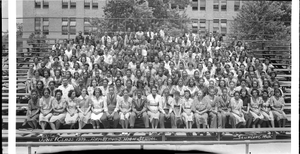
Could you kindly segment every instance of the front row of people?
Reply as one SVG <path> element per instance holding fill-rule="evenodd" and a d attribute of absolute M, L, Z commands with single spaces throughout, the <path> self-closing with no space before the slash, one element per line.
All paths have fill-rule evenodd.
<path fill-rule="evenodd" d="M 145 128 L 149 128 L 151 123 L 151 128 L 165 128 L 165 122 L 169 120 L 172 128 L 179 128 L 182 124 L 186 128 L 191 128 L 194 123 L 198 129 L 203 128 L 225 128 L 225 124 L 230 124 L 232 128 L 238 128 L 243 127 L 250 128 L 261 127 L 262 122 L 266 121 L 270 127 L 275 127 L 274 120 L 278 121 L 279 127 L 285 127 L 285 122 L 287 117 L 283 110 L 285 103 L 283 98 L 279 89 L 275 89 L 275 95 L 269 98 L 267 90 L 262 92 L 262 98 L 258 94 L 258 90 L 254 89 L 251 92 L 251 96 L 247 94 L 247 90 L 235 91 L 234 96 L 230 97 L 226 88 L 222 89 L 222 96 L 215 95 L 215 88 L 210 88 L 206 96 L 202 90 L 197 91 L 193 99 L 188 89 L 181 98 L 179 91 L 175 91 L 172 98 L 168 89 L 165 89 L 162 96 L 158 95 L 156 87 L 151 87 L 151 94 L 143 97 L 141 89 L 136 91 L 136 96 L 131 98 L 127 89 L 124 90 L 123 96 L 116 95 L 114 86 L 110 86 L 108 95 L 103 97 L 102 92 L 99 88 L 95 88 L 92 96 L 87 96 L 87 89 L 83 88 L 80 97 L 77 98 L 74 90 L 69 90 L 67 100 L 62 97 L 63 93 L 59 88 L 55 92 L 55 97 L 50 96 L 50 91 L 47 87 L 43 91 L 43 97 L 39 99 L 37 90 L 31 91 L 31 98 L 28 103 L 27 117 L 26 121 L 33 129 L 37 129 L 39 124 L 44 131 L 48 122 L 51 128 L 55 130 L 59 129 L 61 124 L 65 124 L 70 125 L 71 130 L 78 121 L 80 130 L 87 124 L 91 123 L 94 129 L 100 129 L 100 122 L 106 129 L 110 127 L 110 122 L 113 122 L 113 128 L 117 128 L 119 123 L 125 129 L 135 127 L 135 120 L 140 119 L 143 121 Z M 123 131 L 122 135 L 129 135 Z M 188 137 L 193 133 L 187 133 Z M 174 131 L 171 135 L 175 135 Z"/>

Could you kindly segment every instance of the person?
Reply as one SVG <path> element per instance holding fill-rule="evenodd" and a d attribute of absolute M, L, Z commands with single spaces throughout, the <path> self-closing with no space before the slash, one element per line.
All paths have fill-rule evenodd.
<path fill-rule="evenodd" d="M 79 114 L 78 112 L 79 116 L 79 129 L 85 128 L 83 127 L 87 124 L 88 124 L 91 118 L 91 108 L 93 103 L 90 96 L 88 95 L 87 94 L 87 90 L 86 88 L 82 88 L 81 93 L 81 95 L 77 98 L 79 99 L 78 108 Z M 80 135 L 82 134 L 77 134 Z"/>
<path fill-rule="evenodd" d="M 272 128 L 274 128 L 275 127 L 273 113 L 271 111 L 270 103 L 270 99 L 268 95 L 268 91 L 264 90 L 262 93 L 262 97 L 261 112 L 264 117 L 264 121 L 268 124 L 266 125 Z M 268 133 L 270 133 L 269 131 Z"/>
<path fill-rule="evenodd" d="M 80 44 L 80 41 L 84 42 L 84 37 L 82 35 L 82 31 L 79 31 L 77 37 L 76 35 L 75 42 L 76 44 Z"/>
<path fill-rule="evenodd" d="M 130 128 L 134 128 L 136 118 L 137 119 L 138 119 L 142 118 L 144 125 L 146 129 L 149 128 L 149 118 L 147 112 L 147 99 L 144 97 L 142 97 L 142 90 L 140 89 L 138 89 L 136 93 L 137 96 L 132 100 L 132 110 L 131 114 L 129 118 L 130 118 Z M 146 133 L 146 136 L 150 135 L 148 134 L 150 133 Z M 133 135 L 133 133 L 129 134 L 132 135 Z"/>
<path fill-rule="evenodd" d="M 183 101 L 180 96 L 180 92 L 176 91 L 174 91 L 174 102 L 172 112 L 173 110 L 174 117 L 174 121 L 172 127 L 172 128 L 176 128 L 180 127 L 183 123 L 182 116 L 181 117 L 182 111 L 182 107 Z M 176 132 L 172 132 L 171 135 L 172 136 L 176 135 Z"/>
<path fill-rule="evenodd" d="M 39 104 L 40 99 L 38 98 L 38 94 L 36 90 L 34 88 L 31 92 L 31 98 L 28 102 L 28 107 L 27 109 L 25 122 L 23 124 L 24 126 L 27 122 L 29 124 L 32 129 L 37 129 L 38 127 L 38 125 L 37 124 L 40 111 L 40 105 L 39 107 L 40 102 Z"/>
<path fill-rule="evenodd" d="M 121 98 L 118 100 L 119 109 L 121 111 L 119 112 L 120 120 L 121 125 L 123 129 L 127 129 L 128 128 L 129 120 L 129 116 L 131 115 L 132 105 L 132 99 L 133 98 L 129 97 L 129 92 L 126 88 L 123 93 L 123 97 L 119 97 Z M 122 132 L 122 135 L 128 135 L 128 133 L 124 132 Z"/>
<path fill-rule="evenodd" d="M 238 128 L 243 127 L 246 123 L 245 118 L 244 120 L 244 115 L 242 111 L 243 102 L 242 101 L 240 98 L 240 93 L 241 92 L 238 91 L 234 92 L 234 98 L 233 96 L 230 100 L 230 109 L 231 113 L 233 116 L 234 117 L 232 123 L 232 127 L 234 128 Z"/>
<path fill-rule="evenodd" d="M 222 114 L 218 113 L 218 105 L 219 97 L 215 95 L 215 89 L 213 88 L 209 88 L 208 91 L 208 95 L 207 95 L 203 98 L 203 102 L 205 103 L 209 103 L 208 115 L 210 120 L 210 128 L 220 128 L 221 126 L 220 122 L 218 125 L 217 120 L 217 119 L 221 119 L 221 115 Z M 214 134 L 215 133 L 211 134 L 214 135 Z"/>
<path fill-rule="evenodd" d="M 235 124 L 234 120 L 235 120 L 234 116 L 231 114 L 230 113 L 230 105 L 231 97 L 229 97 L 228 92 L 229 91 L 226 88 L 222 89 L 222 95 L 220 97 L 220 101 L 218 103 L 218 113 L 222 114 L 221 115 L 221 119 L 218 119 L 219 127 L 221 122 L 221 128 L 225 128 L 227 121 L 228 118 L 229 120 L 229 124 L 231 124 L 233 129 L 234 127 L 235 129 Z"/>
<path fill-rule="evenodd" d="M 182 107 L 183 112 L 182 113 L 182 117 L 185 124 L 185 128 L 190 129 L 192 128 L 192 124 L 194 123 L 193 118 L 192 105 L 193 107 L 193 98 L 192 100 L 190 92 L 189 90 L 185 90 L 184 93 L 184 95 Z M 192 136 L 192 133 L 187 133 L 187 136 Z"/>
<path fill-rule="evenodd" d="M 51 129 L 56 130 L 58 130 L 60 127 L 60 125 L 65 123 L 66 111 L 66 101 L 62 99 L 62 91 L 60 90 L 56 90 L 55 93 L 55 99 L 53 99 L 52 104 L 52 116 L 49 121 L 49 122 Z M 56 134 L 59 135 L 61 134 Z"/>
<path fill-rule="evenodd" d="M 102 121 L 102 125 L 103 123 L 105 129 L 109 128 L 109 121 L 113 121 L 113 128 L 117 128 L 118 124 L 119 124 L 120 116 L 118 112 L 119 110 L 119 104 L 120 97 L 115 94 L 115 90 L 113 86 L 109 86 L 109 92 L 105 98 L 104 105 L 104 111 L 103 116 L 99 119 Z M 116 134 L 115 132 L 114 134 Z"/>
<path fill-rule="evenodd" d="M 39 123 L 43 131 L 45 130 L 46 126 L 49 121 L 49 120 L 52 116 L 52 112 L 51 114 L 52 108 L 52 102 L 54 98 L 55 97 L 50 96 L 50 92 L 49 88 L 44 88 L 42 94 L 43 92 L 43 96 L 40 99 L 39 103 L 40 109 L 39 119 Z M 40 134 L 39 137 L 40 137 L 44 135 Z"/>
<path fill-rule="evenodd" d="M 79 101 L 74 90 L 70 90 L 68 93 L 68 99 L 65 101 L 67 101 L 66 108 L 67 113 L 66 114 L 65 120 L 65 124 L 69 125 L 70 123 L 70 129 L 73 129 L 74 126 L 78 120 L 79 117 L 78 112 L 78 105 Z M 76 135 L 78 135 L 77 133 Z"/>
<path fill-rule="evenodd" d="M 100 120 L 102 117 L 104 112 L 104 108 L 105 96 L 103 96 L 102 92 L 99 87 L 94 90 L 93 96 L 90 97 L 92 103 L 91 110 L 91 122 L 93 126 L 93 129 L 100 129 Z M 104 135 L 107 133 L 102 134 Z"/>
<path fill-rule="evenodd" d="M 250 112 L 250 97 L 248 91 L 245 89 L 241 89 L 240 94 L 240 98 L 242 99 L 243 103 L 242 111 L 244 115 L 244 117 L 246 121 L 246 126 L 244 127 L 248 128 L 251 128 L 251 125 L 253 121 L 253 117 L 251 113 Z"/>
<path fill-rule="evenodd" d="M 157 89 L 154 85 L 151 89 L 151 95 L 150 93 L 147 97 L 148 114 L 149 118 L 152 128 L 153 129 L 157 129 L 159 120 L 159 105 L 161 100 L 162 100 L 161 96 L 157 94 Z M 153 133 L 154 135 L 157 133 Z"/>
<path fill-rule="evenodd" d="M 194 113 L 194 117 L 197 129 L 200 129 L 200 125 L 202 124 L 202 128 L 205 129 L 207 128 L 208 124 L 208 114 L 207 114 L 209 107 L 209 105 L 207 101 L 205 102 L 203 101 L 204 95 L 203 91 L 201 90 L 199 90 L 199 91 L 195 93 L 195 97 L 193 101 L 193 104 L 192 109 Z M 196 131 L 197 136 L 200 136 L 201 133 L 197 132 Z M 206 136 L 206 132 L 205 131 L 203 135 Z"/>
<path fill-rule="evenodd" d="M 279 89 L 275 89 L 274 92 L 274 97 L 273 95 L 270 99 L 270 104 L 274 118 L 278 123 L 279 127 L 285 127 L 286 122 L 287 118 L 287 117 L 284 111 L 283 111 L 285 104 L 284 97 L 283 99 L 281 91 Z M 283 132 L 282 132 L 280 133 L 285 133 Z"/>
<path fill-rule="evenodd" d="M 63 92 L 62 97 L 62 99 L 67 100 L 68 98 L 68 93 L 70 90 L 74 90 L 74 87 L 72 85 L 68 83 L 68 80 L 65 76 L 62 80 L 62 83 L 64 83 L 57 88 L 58 89 L 59 89 Z"/>
<path fill-rule="evenodd" d="M 172 112 L 174 100 L 170 95 L 170 92 L 168 88 L 167 88 L 165 89 L 164 90 L 162 100 L 160 102 L 159 107 L 160 113 L 159 118 L 159 122 L 160 128 L 165 128 L 165 122 L 166 120 L 170 120 L 171 122 L 171 126 L 174 126 L 173 122 L 175 121 L 175 117 L 173 113 Z"/>
<path fill-rule="evenodd" d="M 253 118 L 253 122 L 252 127 L 255 128 L 256 124 L 258 128 L 260 128 L 263 121 L 263 117 L 264 118 L 262 114 L 261 113 L 261 109 L 260 111 L 261 105 L 261 97 L 258 96 L 258 91 L 257 89 L 253 89 L 251 92 L 252 97 L 250 97 L 250 113 L 252 114 Z"/>

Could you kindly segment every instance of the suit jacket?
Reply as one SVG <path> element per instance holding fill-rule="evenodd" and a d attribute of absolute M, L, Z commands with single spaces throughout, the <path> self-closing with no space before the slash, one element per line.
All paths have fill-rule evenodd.
<path fill-rule="evenodd" d="M 132 104 L 132 109 L 134 112 L 139 111 L 145 112 L 147 109 L 147 99 L 145 98 L 141 98 L 141 100 L 139 103 L 137 97 L 133 99 Z"/>

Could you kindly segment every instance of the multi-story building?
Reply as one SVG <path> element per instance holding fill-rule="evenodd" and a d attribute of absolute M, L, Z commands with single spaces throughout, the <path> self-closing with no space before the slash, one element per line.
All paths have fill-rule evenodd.
<path fill-rule="evenodd" d="M 46 38 L 74 38 L 77 32 L 81 31 L 86 35 L 92 27 L 89 22 L 89 18 L 94 17 L 104 17 L 104 13 L 102 8 L 106 5 L 108 0 L 33 0 L 29 1 L 23 1 L 23 38 L 28 38 L 30 34 L 36 31 L 41 31 L 48 36 Z M 173 9 L 185 10 L 192 22 L 190 26 L 193 32 L 203 32 L 207 31 L 212 32 L 218 32 L 225 34 L 229 32 L 229 24 L 240 9 L 241 5 L 241 0 L 191 0 L 191 4 L 186 8 L 172 4 L 170 4 L 170 8 Z"/>

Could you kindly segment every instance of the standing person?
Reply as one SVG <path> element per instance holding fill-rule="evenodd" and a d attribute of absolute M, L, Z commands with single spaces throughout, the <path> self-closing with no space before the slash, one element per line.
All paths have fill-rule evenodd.
<path fill-rule="evenodd" d="M 261 112 L 264 117 L 264 121 L 267 122 L 267 126 L 268 126 L 272 128 L 274 128 L 275 127 L 273 114 L 271 110 L 270 101 L 270 99 L 268 95 L 269 94 L 268 91 L 264 90 L 262 93 L 262 101 Z"/>
<path fill-rule="evenodd" d="M 193 101 L 193 105 L 192 110 L 193 108 L 194 116 L 195 120 L 197 129 L 200 129 L 200 126 L 202 123 L 203 129 L 206 129 L 208 124 L 208 116 L 207 112 L 209 108 L 209 106 L 208 102 L 203 102 L 204 94 L 202 90 L 199 90 L 199 91 L 195 93 L 195 97 Z M 201 133 L 197 132 L 197 136 L 200 136 L 200 134 Z M 206 132 L 205 131 L 204 136 L 206 136 Z"/>
<path fill-rule="evenodd" d="M 154 85 L 151 89 L 151 95 L 150 93 L 147 97 L 148 104 L 147 102 L 148 106 L 148 113 L 147 111 L 149 118 L 149 119 L 151 123 L 152 129 L 157 129 L 158 124 L 159 120 L 159 104 L 162 99 L 160 95 L 157 94 L 157 89 Z"/>
<path fill-rule="evenodd" d="M 142 90 L 140 89 L 138 89 L 136 94 L 138 95 L 132 100 L 132 111 L 130 117 L 130 127 L 133 128 L 134 128 L 135 120 L 141 118 L 142 118 L 145 128 L 148 129 L 149 127 L 149 118 L 147 112 L 147 99 L 143 97 L 142 96 Z M 150 135 L 148 134 L 150 133 L 146 133 L 146 136 Z M 130 134 L 133 135 L 133 133 Z"/>
<path fill-rule="evenodd" d="M 173 124 L 175 117 L 173 113 L 172 114 L 173 104 L 174 100 L 173 99 L 170 95 L 170 92 L 168 88 L 166 89 L 164 89 L 164 94 L 161 101 L 160 102 L 159 107 L 161 112 L 159 116 L 159 120 L 160 128 L 165 128 L 165 122 L 167 119 L 171 121 L 171 126 L 175 125 Z"/>
<path fill-rule="evenodd" d="M 180 93 L 178 91 L 174 91 L 174 99 L 173 108 L 172 110 L 174 114 L 174 121 L 172 127 L 173 128 L 177 128 L 181 126 L 183 122 L 181 115 L 182 113 L 182 106 L 183 102 L 180 96 Z M 173 136 L 177 133 L 175 132 L 173 132 L 172 131 L 171 136 Z"/>
<path fill-rule="evenodd" d="M 244 127 L 249 128 L 250 128 L 253 121 L 253 117 L 251 113 L 250 112 L 250 97 L 248 91 L 245 89 L 241 89 L 240 94 L 240 98 L 242 99 L 243 103 L 242 111 L 244 115 L 244 117 L 246 121 L 246 126 Z"/>
<path fill-rule="evenodd" d="M 274 116 L 274 118 L 278 123 L 279 127 L 285 127 L 285 122 L 286 124 L 287 117 L 284 111 L 283 111 L 285 104 L 284 97 L 283 99 L 282 94 L 280 90 L 279 89 L 275 89 L 274 92 L 274 97 L 273 95 L 270 99 L 270 105 L 272 109 L 272 112 Z"/>
<path fill-rule="evenodd" d="M 104 112 L 104 108 L 105 96 L 103 96 L 102 92 L 99 87 L 94 90 L 93 96 L 90 97 L 91 101 L 92 101 L 91 114 L 91 122 L 93 126 L 93 129 L 99 129 L 100 127 L 100 118 L 102 118 Z M 106 134 L 105 132 L 104 135 Z"/>
<path fill-rule="evenodd" d="M 68 93 L 68 98 L 70 99 L 67 99 L 67 103 L 66 110 L 67 112 L 65 120 L 65 124 L 69 125 L 70 123 L 70 129 L 73 129 L 74 126 L 78 120 L 79 115 L 78 114 L 78 105 L 79 101 L 77 97 L 76 99 L 76 94 L 74 90 L 70 90 Z M 78 135 L 77 133 L 76 135 Z"/>
<path fill-rule="evenodd" d="M 115 90 L 113 86 L 109 86 L 109 92 L 106 97 L 104 103 L 105 101 L 104 107 L 104 113 L 102 117 L 99 119 L 101 120 L 103 124 L 105 129 L 109 128 L 109 121 L 113 121 L 113 128 L 117 128 L 117 127 L 119 123 L 120 117 L 118 112 L 119 110 L 119 105 L 118 103 L 120 99 L 115 93 Z M 115 132 L 114 134 L 116 134 Z"/>
<path fill-rule="evenodd" d="M 82 94 L 78 97 L 79 101 L 78 107 L 79 115 L 79 129 L 81 129 L 87 124 L 88 124 L 91 118 L 91 111 L 92 103 L 93 103 L 91 99 L 87 94 L 87 90 L 86 88 L 82 88 L 81 93 Z"/>
<path fill-rule="evenodd" d="M 52 114 L 53 114 L 49 121 L 49 123 L 52 129 L 55 130 L 57 130 L 61 127 L 59 126 L 65 122 L 66 112 L 66 101 L 64 100 L 62 100 L 62 91 L 60 90 L 56 90 L 55 93 L 55 99 L 53 99 L 52 104 L 52 108 L 53 112 Z"/>
<path fill-rule="evenodd" d="M 26 118 L 24 123 L 23 124 L 24 126 L 27 122 L 29 124 L 32 129 L 37 129 L 38 127 L 38 125 L 37 124 L 40 110 L 39 101 L 41 100 L 39 100 L 37 91 L 33 89 L 31 92 L 31 98 L 28 102 L 28 106 L 26 116 L 28 118 Z"/>
<path fill-rule="evenodd" d="M 52 103 L 51 103 L 54 98 L 55 97 L 50 96 L 50 92 L 49 88 L 44 88 L 43 90 L 43 94 L 42 99 L 41 97 L 39 103 L 40 109 L 39 120 L 39 124 L 40 124 L 43 131 L 44 131 L 48 122 L 52 115 L 51 110 L 52 112 Z M 39 136 L 43 136 L 41 133 Z"/>
<path fill-rule="evenodd" d="M 132 99 L 133 98 L 129 97 L 129 92 L 126 88 L 123 93 L 123 97 L 120 97 L 120 98 L 118 103 L 120 112 L 119 111 L 120 118 L 120 122 L 123 129 L 127 129 L 128 128 L 129 120 L 129 116 L 131 115 L 132 105 Z M 128 133 L 124 132 L 122 132 L 122 135 L 128 135 Z"/>
<path fill-rule="evenodd" d="M 192 128 L 193 120 L 193 114 L 192 109 L 193 103 L 193 99 L 191 99 L 191 95 L 189 90 L 185 90 L 184 93 L 184 95 L 182 107 L 183 110 L 182 117 L 185 124 L 185 126 L 187 129 L 191 129 Z M 187 136 L 192 136 L 192 133 L 187 133 Z"/>
<path fill-rule="evenodd" d="M 235 93 L 234 91 L 234 98 L 233 96 L 230 100 L 230 105 L 231 113 L 234 117 L 234 121 L 232 125 L 234 129 L 235 128 L 239 128 L 244 125 L 246 124 L 246 122 L 244 118 L 244 115 L 242 111 L 243 102 L 242 101 L 240 98 L 240 94 L 237 90 Z"/>
<path fill-rule="evenodd" d="M 252 96 L 250 99 L 250 113 L 252 114 L 253 118 L 253 123 L 252 127 L 255 128 L 256 124 L 258 128 L 261 128 L 261 123 L 263 122 L 263 118 L 264 118 L 262 114 L 261 113 L 261 101 L 262 103 L 261 97 L 258 96 L 258 92 L 259 93 L 257 89 L 253 89 L 251 92 Z"/>

